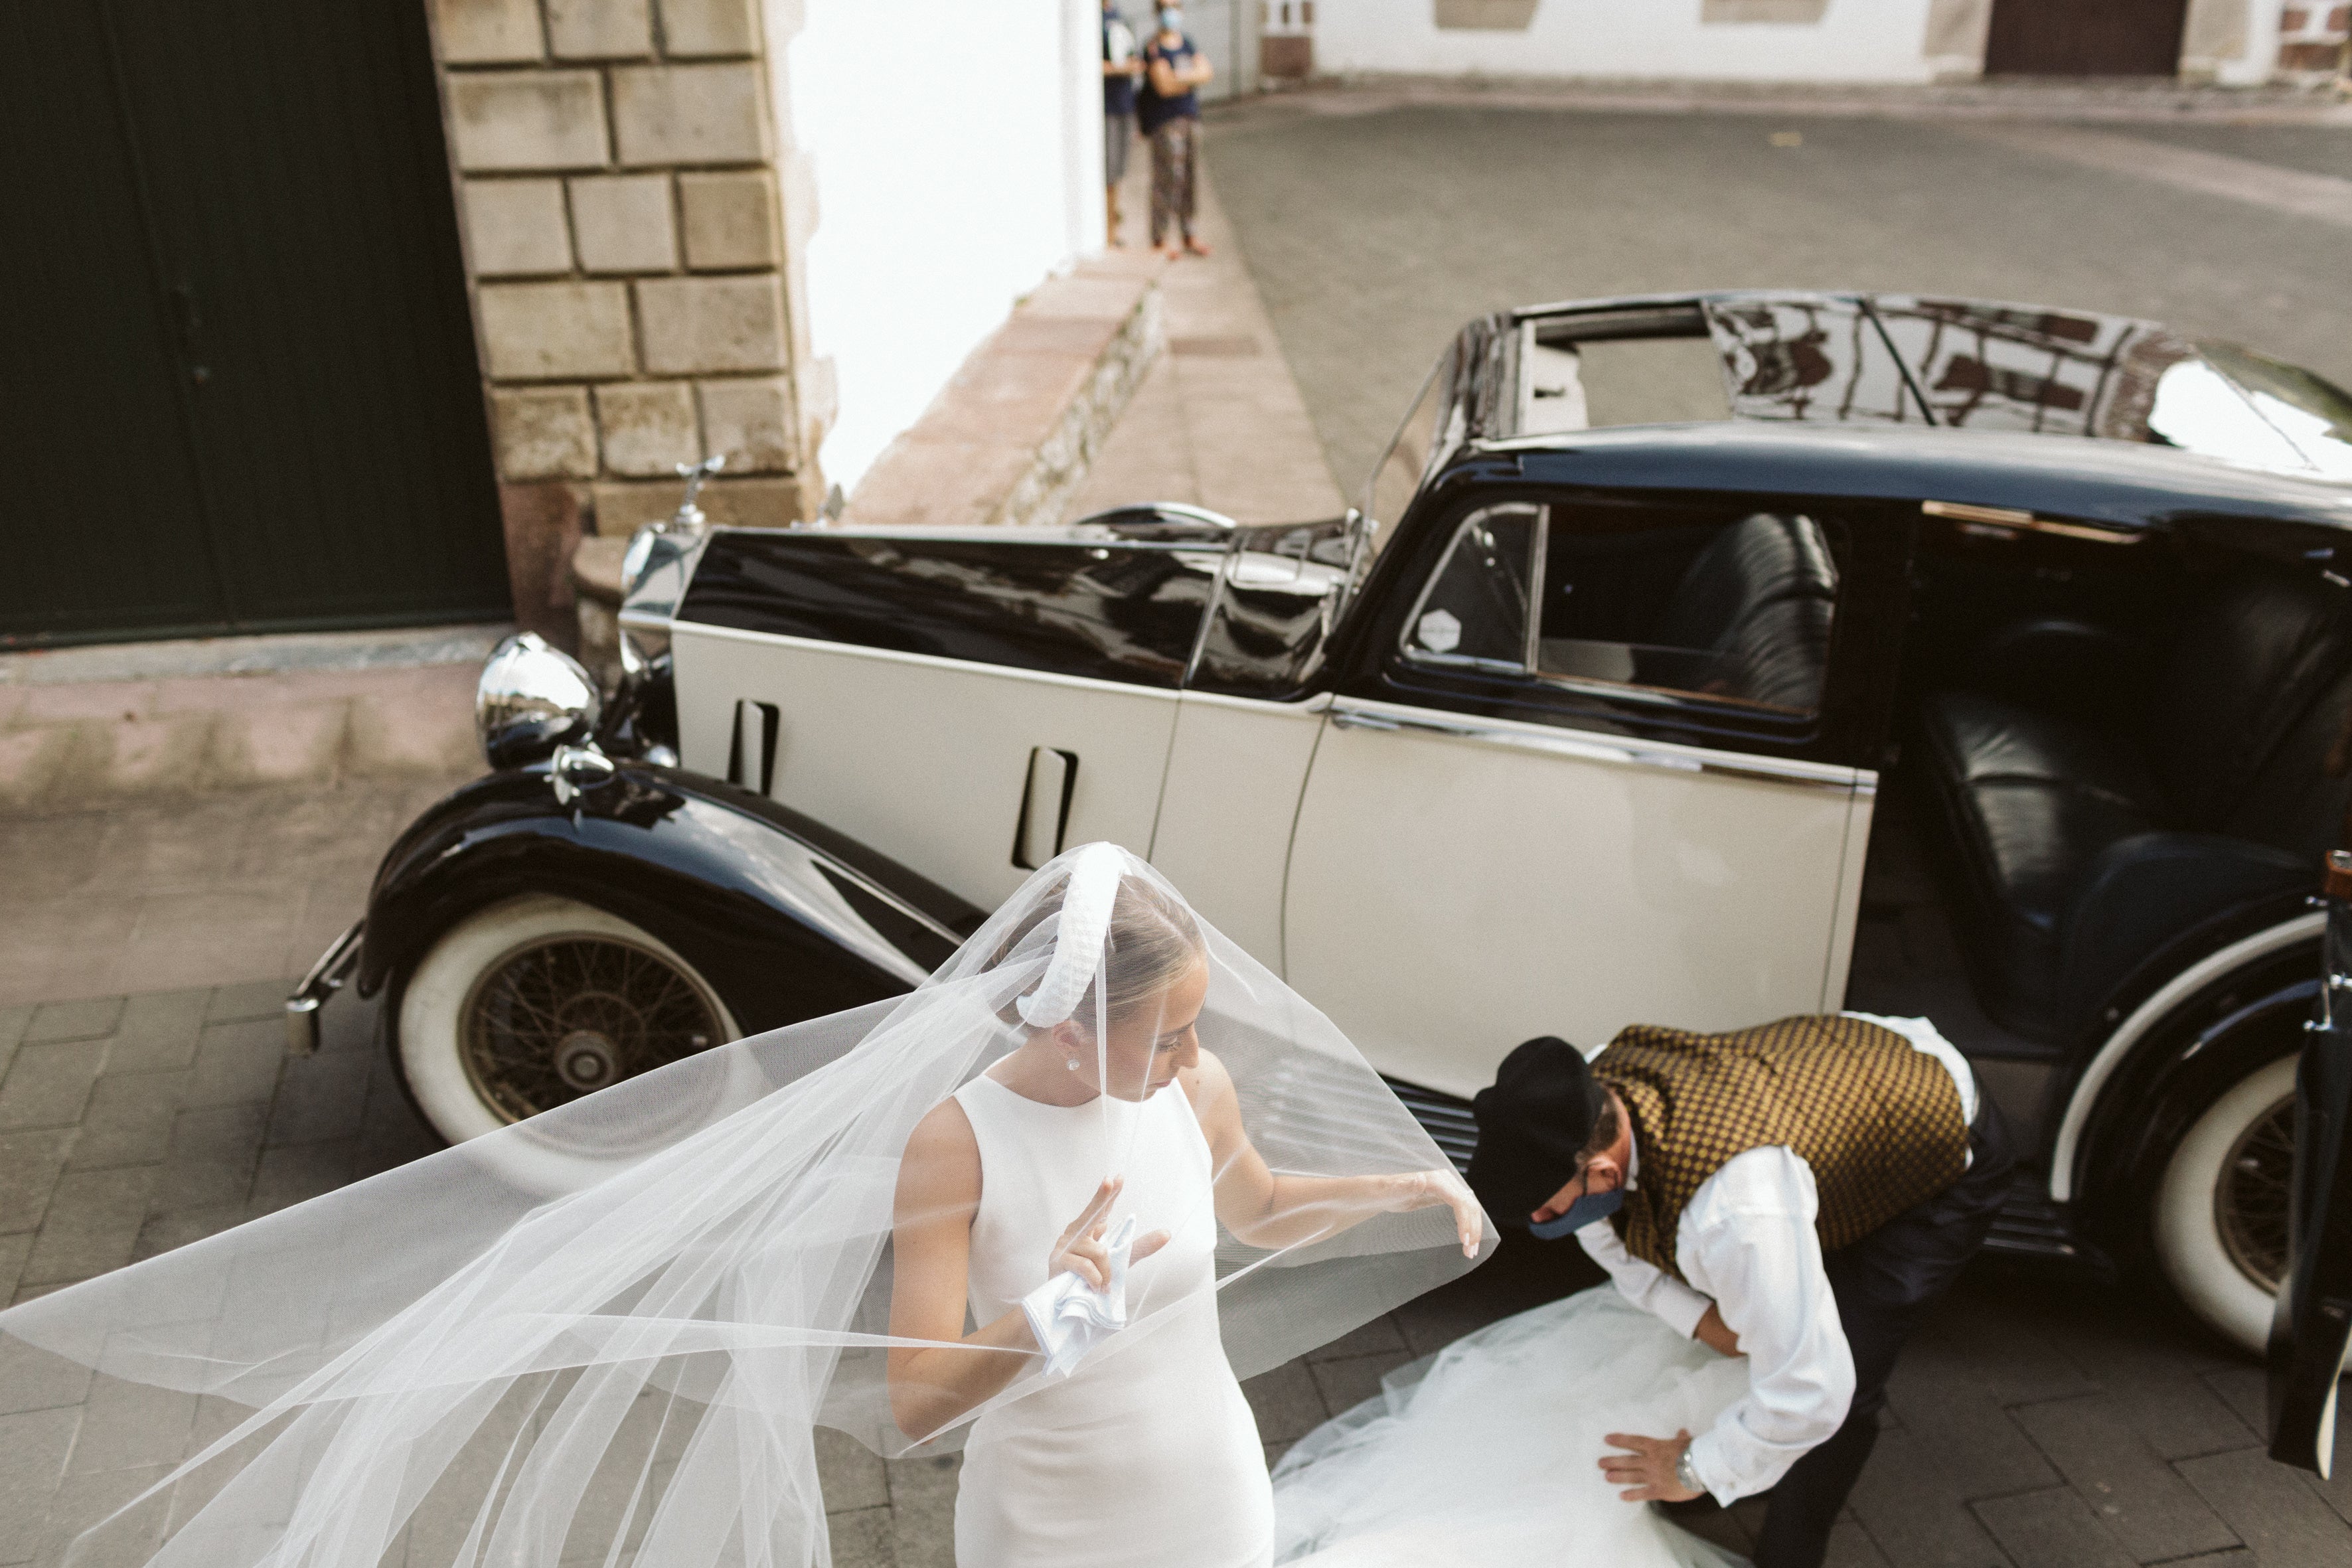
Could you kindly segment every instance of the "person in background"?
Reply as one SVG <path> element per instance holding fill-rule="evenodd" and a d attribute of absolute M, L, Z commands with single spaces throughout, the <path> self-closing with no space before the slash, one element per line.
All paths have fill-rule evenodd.
<path fill-rule="evenodd" d="M 1186 252 L 1206 257 L 1210 248 L 1192 236 L 1199 121 L 1198 89 L 1213 79 L 1213 68 L 1182 30 L 1182 12 L 1175 5 L 1161 5 L 1158 11 L 1158 27 L 1142 53 L 1146 74 L 1137 105 L 1139 128 L 1151 143 L 1151 244 L 1172 258 Z M 1169 238 L 1171 230 L 1181 247 Z"/>
<path fill-rule="evenodd" d="M 1137 132 L 1135 111 L 1138 80 L 1144 70 L 1135 36 L 1120 14 L 1117 0 L 1102 0 L 1102 65 L 1105 129 L 1105 174 L 1107 188 L 1107 243 L 1113 247 L 1121 247 L 1123 218 L 1120 204 L 1120 187 L 1126 174 L 1129 151 Z"/>

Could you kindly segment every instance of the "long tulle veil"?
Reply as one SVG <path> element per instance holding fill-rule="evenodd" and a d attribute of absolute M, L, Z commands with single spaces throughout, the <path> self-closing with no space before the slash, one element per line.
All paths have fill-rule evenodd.
<path fill-rule="evenodd" d="M 183 1465 L 80 1544 L 95 1546 L 143 1506 L 170 1519 L 151 1561 L 175 1568 L 789 1568 L 830 1563 L 815 1429 L 832 1426 L 887 1456 L 952 1449 L 965 1425 L 910 1440 L 892 1421 L 884 1367 L 888 1337 L 893 1206 L 902 1151 L 921 1117 L 1024 1040 L 1019 1005 L 1046 984 L 1085 986 L 1099 1006 L 1103 933 L 1087 930 L 1064 952 L 1062 900 L 1083 857 L 1118 854 L 1119 873 L 1179 899 L 1156 871 L 1125 853 L 1090 845 L 1039 870 L 937 973 L 910 994 L 719 1047 L 490 1134 L 157 1258 L 0 1312 L 0 1331 L 118 1379 L 215 1396 L 233 1414 Z M 1274 1170 L 1337 1176 L 1433 1169 L 1444 1157 L 1337 1028 L 1307 1002 L 1201 920 L 1212 979 L 1198 1037 L 1232 1074 L 1248 1136 Z M 1326 1342 L 1469 1268 L 1444 1207 L 1375 1217 L 1315 1242 L 1264 1253 L 1219 1232 L 1214 1300 L 1234 1373 L 1245 1378 Z M 1112 1354 L 1189 1304 L 1160 1302 L 1093 1353 Z M 1021 1399 L 1041 1384 L 1032 1372 L 982 1408 Z"/>

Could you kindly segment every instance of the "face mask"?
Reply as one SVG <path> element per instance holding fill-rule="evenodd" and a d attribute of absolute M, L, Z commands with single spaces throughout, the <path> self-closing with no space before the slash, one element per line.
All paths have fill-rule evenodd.
<path fill-rule="evenodd" d="M 1182 17 L 1181 11 L 1171 8 L 1161 8 L 1158 13 L 1159 26 L 1165 31 L 1181 31 Z"/>
<path fill-rule="evenodd" d="M 1529 1225 L 1529 1232 L 1538 1239 L 1550 1240 L 1568 1236 L 1586 1226 L 1609 1217 L 1622 1207 L 1624 1194 L 1622 1188 L 1603 1194 L 1589 1194 L 1576 1199 L 1563 1214 L 1551 1220 Z"/>

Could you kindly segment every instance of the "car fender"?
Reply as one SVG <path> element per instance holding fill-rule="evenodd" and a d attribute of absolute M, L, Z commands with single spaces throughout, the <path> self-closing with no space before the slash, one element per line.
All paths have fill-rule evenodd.
<path fill-rule="evenodd" d="M 2051 1161 L 2052 1197 L 2069 1203 L 2095 1228 L 2131 1215 L 2148 1181 L 2211 1092 L 2295 1047 L 2316 993 L 2322 915 L 2303 909 L 2300 900 L 2273 904 L 2210 924 L 2154 956 L 2101 1015 L 2117 1019 L 2068 1087 Z"/>
<path fill-rule="evenodd" d="M 408 827 L 383 861 L 370 895 L 356 986 L 364 997 L 390 991 L 386 1016 L 396 1016 L 399 987 L 436 939 L 468 913 L 508 898 L 537 892 L 575 899 L 635 923 L 688 960 L 719 994 L 741 1027 L 753 1033 L 904 993 L 941 964 L 982 918 L 981 912 L 902 867 L 760 795 L 684 770 L 623 760 L 608 778 L 558 802 L 547 764 L 488 774 L 442 799 Z"/>

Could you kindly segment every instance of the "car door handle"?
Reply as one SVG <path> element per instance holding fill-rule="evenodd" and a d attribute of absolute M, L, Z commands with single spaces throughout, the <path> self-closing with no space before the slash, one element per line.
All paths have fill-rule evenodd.
<path fill-rule="evenodd" d="M 1029 758 L 1011 864 L 1017 869 L 1034 870 L 1063 850 L 1066 840 L 1078 764 L 1076 752 L 1042 746 L 1034 748 Z"/>
<path fill-rule="evenodd" d="M 726 776 L 727 782 L 767 796 L 772 794 L 780 729 L 780 708 L 774 703 L 739 699 L 735 708 Z"/>

